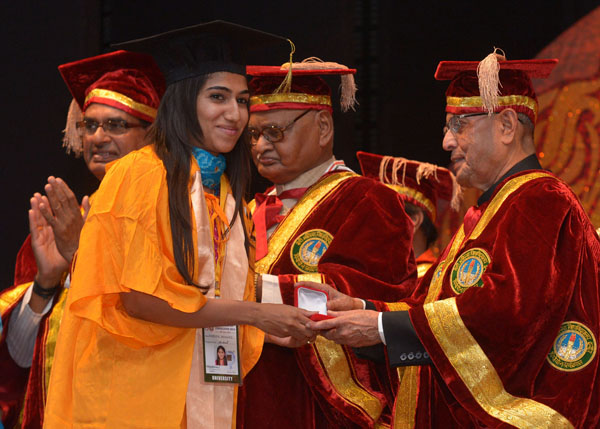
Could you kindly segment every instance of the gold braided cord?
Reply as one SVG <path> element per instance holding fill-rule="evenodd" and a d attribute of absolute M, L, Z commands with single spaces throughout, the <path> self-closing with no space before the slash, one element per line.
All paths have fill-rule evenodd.
<path fill-rule="evenodd" d="M 400 185 L 387 184 L 385 185 L 401 194 L 413 199 L 423 205 L 428 210 L 433 222 L 435 222 L 436 216 L 436 210 L 435 206 L 431 200 L 427 198 L 424 194 L 417 190 L 412 188 Z"/>
<path fill-rule="evenodd" d="M 279 93 L 273 94 L 257 95 L 250 97 L 250 106 L 275 103 L 289 102 L 307 104 L 311 104 L 331 106 L 331 100 L 330 96 L 322 95 L 314 95 L 302 93 Z"/>
<path fill-rule="evenodd" d="M 88 103 L 92 98 L 96 97 L 108 99 L 116 101 L 134 110 L 142 113 L 150 117 L 155 118 L 157 113 L 157 110 L 153 108 L 142 103 L 137 102 L 134 100 L 120 93 L 113 91 L 104 89 L 96 88 L 89 92 L 85 99 L 84 105 Z"/>
<path fill-rule="evenodd" d="M 505 390 L 502 381 L 495 370 L 493 365 L 463 322 L 456 304 L 456 297 L 447 299 L 424 305 L 424 310 L 431 330 L 447 358 L 479 405 L 491 416 L 510 425 L 520 428 L 573 428 L 572 424 L 557 411 L 535 400 L 513 396 Z"/>
<path fill-rule="evenodd" d="M 509 95 L 507 96 L 499 96 L 497 99 L 497 104 L 501 107 L 518 105 L 519 106 L 524 106 L 532 110 L 537 118 L 538 106 L 537 101 L 530 97 L 522 95 Z M 483 99 L 479 96 L 463 97 L 448 96 L 446 99 L 447 106 L 456 107 L 484 107 Z"/>

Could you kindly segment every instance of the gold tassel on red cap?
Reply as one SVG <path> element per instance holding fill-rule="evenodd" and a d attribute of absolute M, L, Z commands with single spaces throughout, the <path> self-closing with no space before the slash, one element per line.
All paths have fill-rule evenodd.
<path fill-rule="evenodd" d="M 347 70 L 348 66 L 334 62 L 325 62 L 317 57 L 309 57 L 298 63 L 286 63 L 281 66 L 282 69 L 288 69 L 288 74 L 280 86 L 275 92 L 276 94 L 283 85 L 290 74 L 291 70 Z M 340 87 L 341 91 L 340 99 L 340 103 L 342 111 L 345 112 L 350 109 L 355 110 L 355 106 L 357 103 L 356 96 L 357 86 L 356 86 L 353 74 L 350 73 L 341 75 L 341 83 Z M 291 86 L 291 77 L 289 80 Z"/>
<path fill-rule="evenodd" d="M 288 71 L 285 77 L 282 82 L 279 86 L 274 92 L 274 94 L 281 93 L 289 93 L 291 89 L 292 79 L 292 67 L 288 66 Z M 295 46 L 293 42 L 289 39 L 287 39 L 291 46 L 290 56 L 289 58 L 289 62 L 282 65 L 282 69 L 288 64 L 293 64 L 293 55 L 295 52 Z"/>
<path fill-rule="evenodd" d="M 498 61 L 504 61 L 506 60 L 504 52 L 500 49 L 495 47 L 493 52 L 481 61 L 477 67 L 477 73 L 479 84 L 479 91 L 483 106 L 490 116 L 499 105 L 498 100 L 500 93 L 499 87 L 501 87 L 499 76 L 500 66 Z M 498 50 L 503 54 L 496 54 Z"/>
<path fill-rule="evenodd" d="M 379 181 L 385 184 L 400 186 L 405 186 L 406 173 L 406 169 L 408 162 L 417 162 L 411 161 L 405 158 L 399 157 L 384 156 L 381 161 L 379 171 Z M 415 179 L 418 185 L 422 179 L 428 179 L 432 174 L 436 181 L 439 181 L 437 174 L 438 167 L 433 164 L 423 162 L 419 162 Z M 451 172 L 447 172 L 452 181 L 452 196 L 450 202 L 451 208 L 455 211 L 459 210 L 462 199 L 462 190 L 455 177 Z M 388 179 L 386 172 L 390 162 L 392 162 L 392 171 L 391 178 Z M 402 169 L 401 175 L 398 171 Z"/>
<path fill-rule="evenodd" d="M 74 98 L 69 107 L 65 129 L 63 131 L 63 147 L 65 147 L 68 155 L 72 150 L 76 156 L 79 157 L 83 151 L 81 136 L 77 133 L 76 123 L 83 119 L 83 114 L 78 104 Z"/>

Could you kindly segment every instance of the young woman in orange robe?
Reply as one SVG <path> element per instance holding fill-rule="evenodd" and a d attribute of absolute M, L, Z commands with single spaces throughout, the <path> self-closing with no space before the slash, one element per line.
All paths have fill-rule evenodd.
<path fill-rule="evenodd" d="M 55 363 L 50 382 L 44 427 L 137 427 L 232 427 L 236 389 L 229 385 L 208 385 L 203 381 L 202 330 L 196 328 L 239 325 L 242 374 L 246 373 L 259 358 L 264 334 L 249 324 L 273 335 L 310 341 L 314 336 L 305 326 L 311 313 L 289 306 L 254 303 L 254 275 L 248 270 L 249 244 L 243 195 L 249 179 L 249 147 L 243 134 L 248 121 L 248 89 L 243 66 L 229 58 L 214 57 L 216 53 L 231 52 L 227 49 L 209 49 L 231 37 L 235 41 L 255 39 L 255 44 L 274 36 L 218 22 L 151 38 L 126 48 L 144 50 L 146 44 L 163 49 L 172 61 L 156 56 L 168 85 L 149 135 L 155 143 L 114 162 L 108 170 L 89 213 L 74 266 L 72 284 L 57 345 Z M 195 55 L 183 55 L 182 45 Z M 211 46 L 200 36 L 210 35 Z"/>

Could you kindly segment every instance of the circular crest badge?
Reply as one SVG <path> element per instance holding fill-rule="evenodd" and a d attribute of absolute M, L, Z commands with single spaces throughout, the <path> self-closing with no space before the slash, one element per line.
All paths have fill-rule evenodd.
<path fill-rule="evenodd" d="M 581 323 L 573 321 L 563 322 L 560 328 L 551 350 L 547 357 L 549 364 L 558 370 L 570 372 L 582 369 L 588 365 L 594 358 L 597 350 L 596 341 L 591 330 Z"/>
<path fill-rule="evenodd" d="M 292 262 L 297 269 L 304 273 L 313 273 L 317 272 L 318 263 L 321 257 L 325 252 L 333 239 L 332 235 L 326 231 L 321 229 L 315 229 L 306 231 L 299 235 L 294 242 L 291 248 L 290 255 Z"/>
<path fill-rule="evenodd" d="M 483 286 L 482 276 L 491 259 L 485 250 L 481 248 L 472 248 L 460 255 L 452 267 L 450 283 L 452 288 L 457 294 L 461 294 L 469 288 L 474 286 L 479 287 Z"/>

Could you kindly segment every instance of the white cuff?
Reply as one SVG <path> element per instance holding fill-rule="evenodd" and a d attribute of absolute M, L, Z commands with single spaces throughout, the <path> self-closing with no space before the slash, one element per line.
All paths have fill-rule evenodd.
<path fill-rule="evenodd" d="M 383 312 L 379 312 L 378 317 L 378 330 L 380 338 L 383 344 L 386 345 L 385 335 L 384 334 L 382 318 Z"/>
<path fill-rule="evenodd" d="M 261 302 L 266 303 L 283 304 L 283 302 L 280 289 L 278 276 L 274 275 L 266 274 L 261 274 L 262 284 L 262 295 Z"/>
<path fill-rule="evenodd" d="M 44 314 L 48 312 L 53 304 L 51 299 L 42 312 L 38 314 L 33 311 L 28 304 L 31 298 L 32 290 L 32 286 L 30 286 L 25 293 L 21 301 L 11 314 L 6 340 L 9 352 L 12 358 L 20 367 L 27 368 L 31 366 L 36 339 L 40 322 Z"/>

